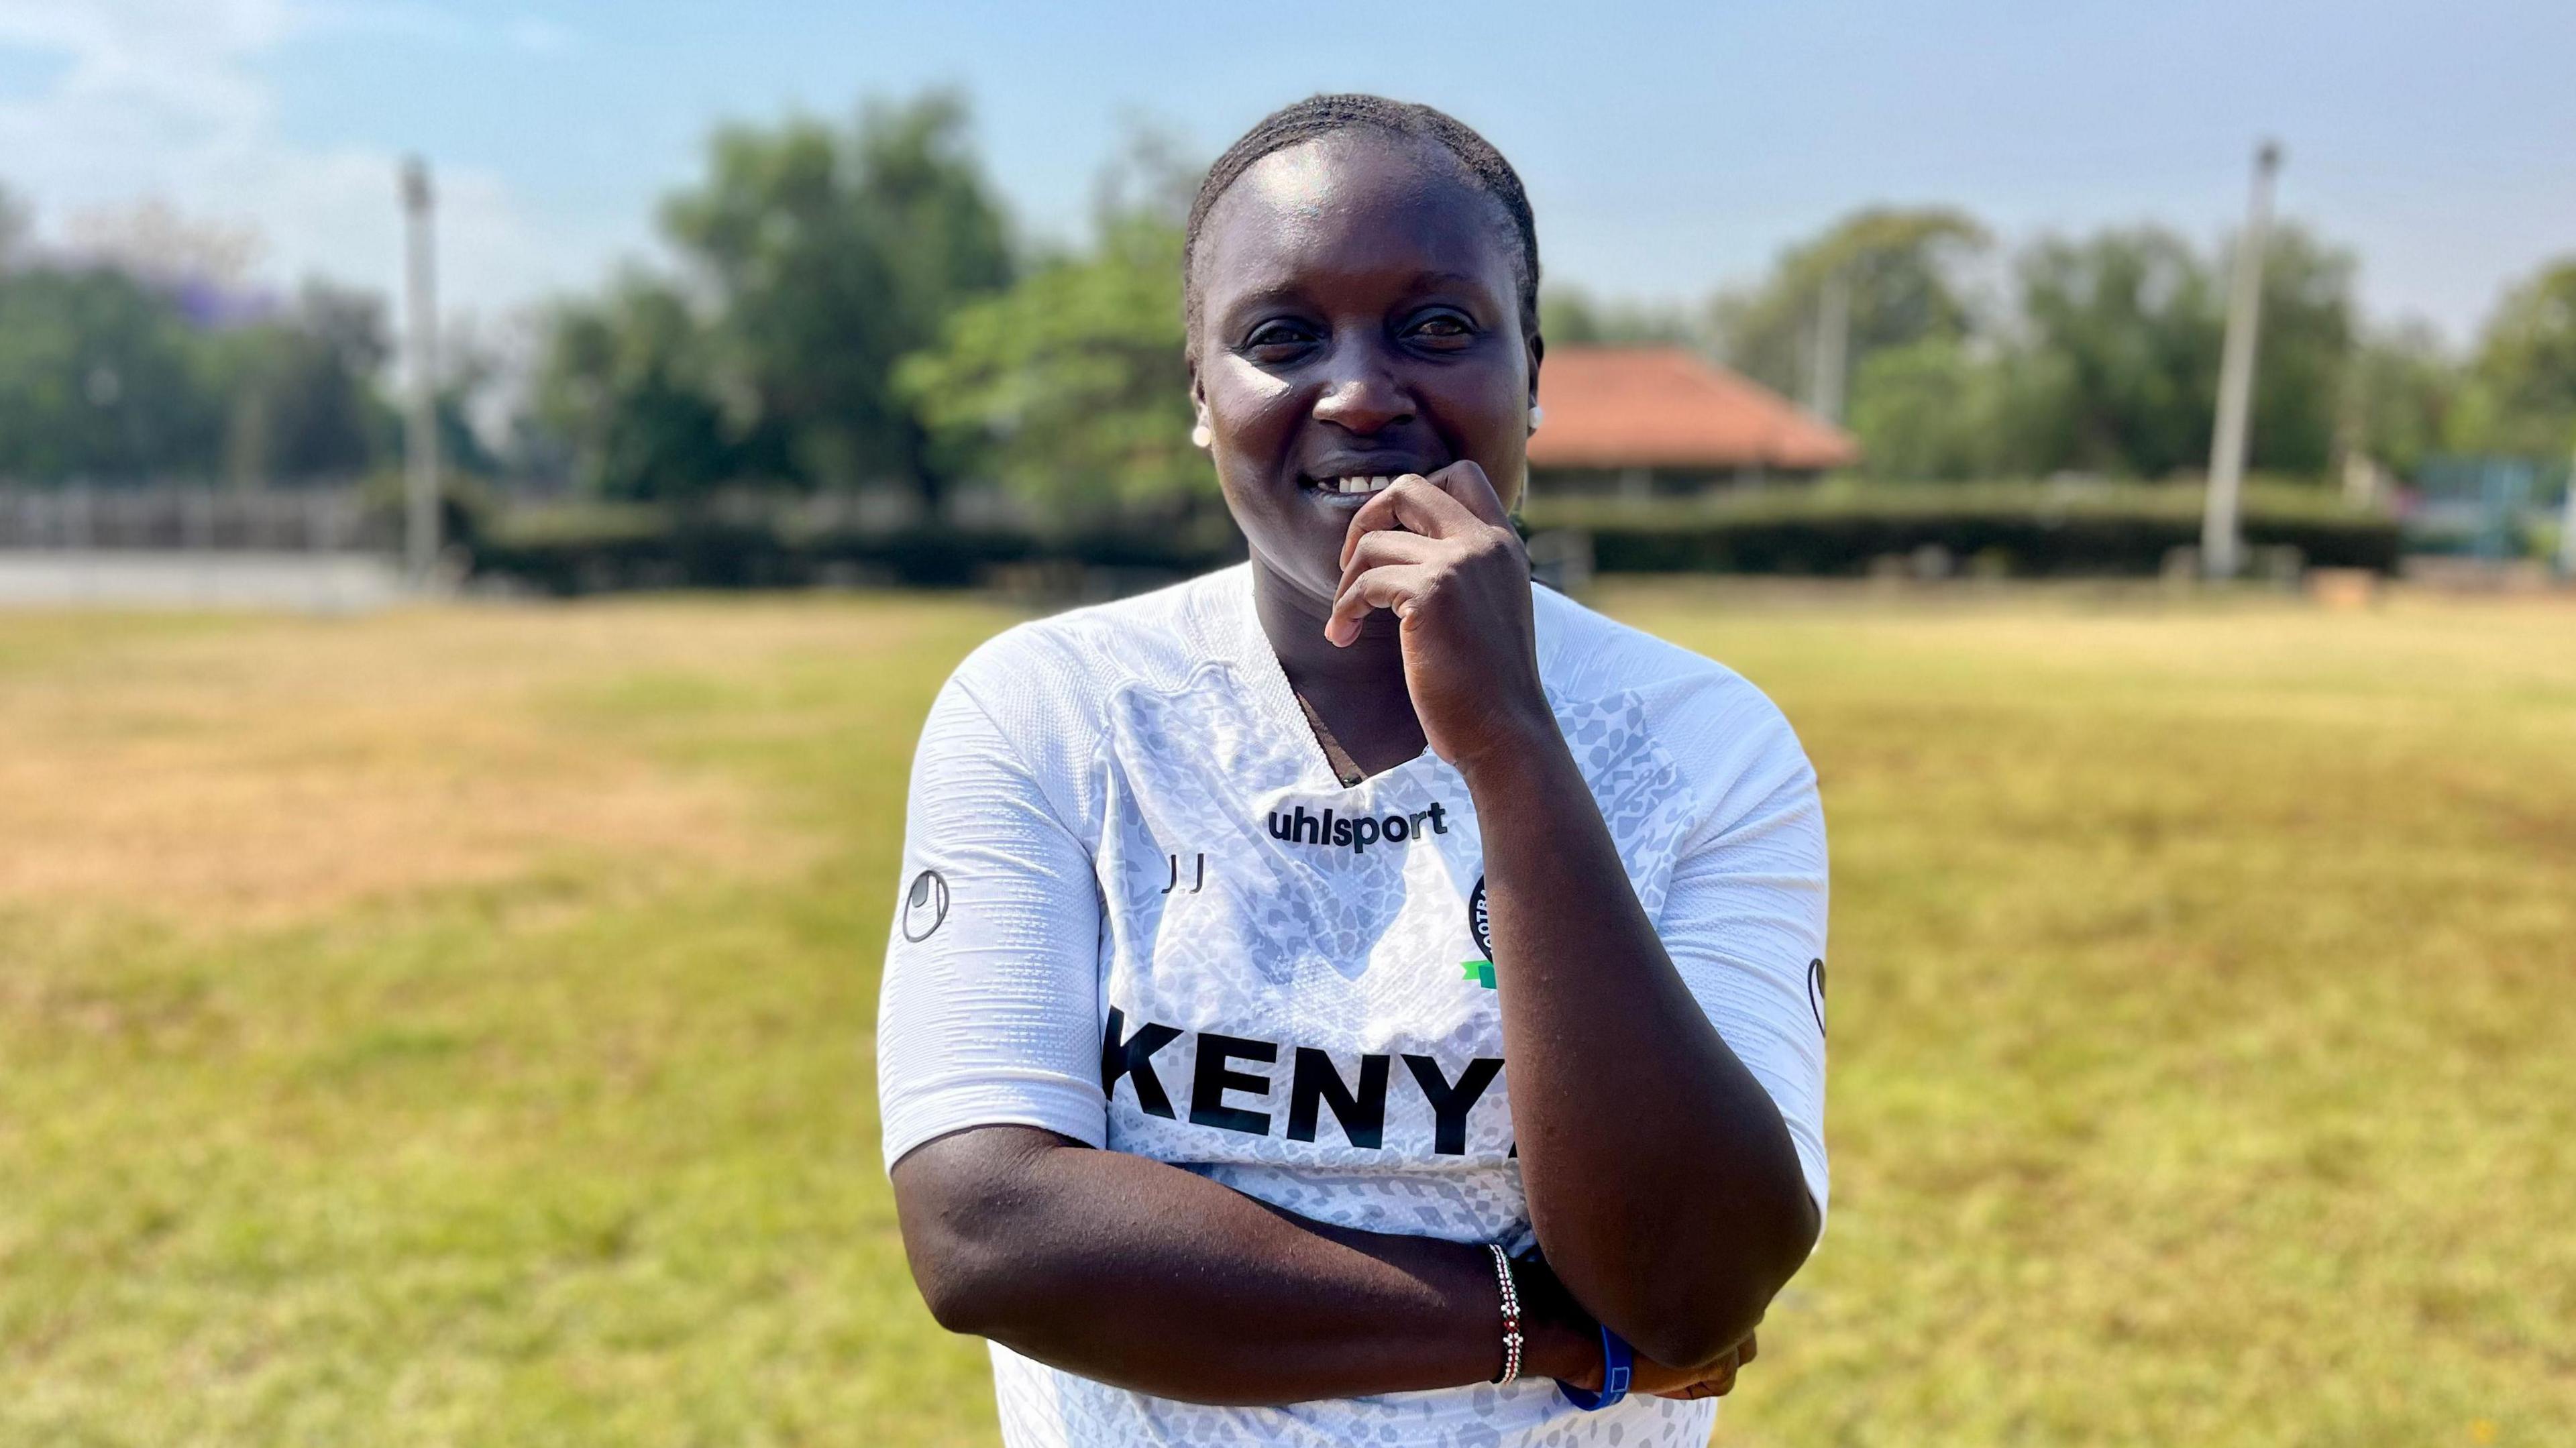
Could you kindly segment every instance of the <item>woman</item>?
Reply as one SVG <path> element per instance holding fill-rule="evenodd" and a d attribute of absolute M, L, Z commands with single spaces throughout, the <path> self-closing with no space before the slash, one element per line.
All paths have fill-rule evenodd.
<path fill-rule="evenodd" d="M 1214 165 L 1192 210 L 1184 273 L 1193 404 L 1250 561 L 1154 593 L 1013 627 L 969 656 L 937 698 L 917 753 L 878 1033 L 885 1148 L 913 1273 L 944 1326 L 988 1337 L 1009 1444 L 1703 1444 L 1768 1302 L 1811 1251 L 1827 1199 L 1821 1128 L 1825 851 L 1813 773 L 1784 719 L 1754 688 L 1719 666 L 1533 586 L 1510 516 L 1539 414 L 1535 228 L 1516 174 L 1479 136 L 1440 112 L 1359 95 L 1302 101 L 1265 120 Z"/>

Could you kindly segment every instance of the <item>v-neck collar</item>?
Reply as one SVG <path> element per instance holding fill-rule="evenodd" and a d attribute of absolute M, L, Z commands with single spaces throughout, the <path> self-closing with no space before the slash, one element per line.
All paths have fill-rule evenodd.
<path fill-rule="evenodd" d="M 1448 767 L 1427 744 L 1417 754 L 1396 765 L 1365 776 L 1355 784 L 1344 784 L 1332 765 L 1304 711 L 1260 622 L 1255 591 L 1255 573 L 1249 561 L 1232 567 L 1236 575 L 1227 591 L 1232 626 L 1231 653 L 1265 724 L 1297 740 L 1298 788 L 1316 793 L 1364 793 L 1395 777 Z"/>

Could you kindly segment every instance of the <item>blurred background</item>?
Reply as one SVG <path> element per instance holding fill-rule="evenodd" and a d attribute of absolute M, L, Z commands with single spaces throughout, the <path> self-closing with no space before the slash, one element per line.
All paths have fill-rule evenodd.
<path fill-rule="evenodd" d="M 931 695 L 963 652 L 1016 617 L 1163 583 L 1242 556 L 1188 422 L 1178 300 L 1179 223 L 1204 164 L 1264 112 L 1313 90 L 1369 89 L 1450 109 L 1514 159 L 1539 214 L 1547 359 L 1524 525 L 1548 581 L 1741 670 L 1784 705 L 1820 767 L 1834 841 L 1833 1226 L 1723 1416 L 1720 1443 L 2569 1443 L 2576 1431 L 2576 564 L 2576 12 L 2544 3 L 1882 9 L 1845 6 L 941 7 L 373 0 L 0 0 L 0 1136 L 0 1443 L 967 1443 L 993 1440 L 980 1347 L 939 1332 L 911 1292 L 876 1151 L 870 1033 L 910 748 Z"/>

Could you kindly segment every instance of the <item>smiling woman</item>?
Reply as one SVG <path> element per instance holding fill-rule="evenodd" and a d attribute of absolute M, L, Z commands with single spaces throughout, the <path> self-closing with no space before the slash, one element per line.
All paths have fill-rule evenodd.
<path fill-rule="evenodd" d="M 1372 96 L 1321 96 L 1267 118 L 1213 166 L 1192 210 L 1185 267 L 1192 402 L 1249 561 L 1149 595 L 1015 627 L 976 651 L 942 689 L 914 760 L 902 884 L 877 1026 L 885 1148 L 914 1274 L 941 1323 L 988 1338 L 1009 1443 L 1703 1443 L 1769 1301 L 1813 1247 L 1826 1203 L 1821 1034 L 1808 967 L 1823 956 L 1827 864 L 1813 771 L 1779 711 L 1733 672 L 1533 586 L 1509 507 L 1521 492 L 1540 376 L 1535 225 L 1512 168 L 1471 130 L 1441 113 Z"/>

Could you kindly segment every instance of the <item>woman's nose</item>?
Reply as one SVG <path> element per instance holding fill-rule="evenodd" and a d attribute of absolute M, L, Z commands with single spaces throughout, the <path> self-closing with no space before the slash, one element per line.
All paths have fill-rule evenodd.
<path fill-rule="evenodd" d="M 1414 406 L 1409 392 L 1398 381 L 1382 357 L 1347 348 L 1346 360 L 1338 359 L 1312 412 L 1315 417 L 1359 435 L 1371 435 L 1413 418 Z"/>

